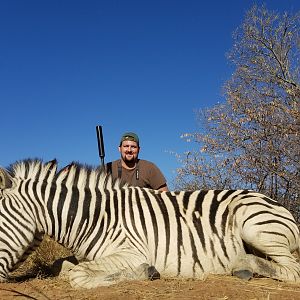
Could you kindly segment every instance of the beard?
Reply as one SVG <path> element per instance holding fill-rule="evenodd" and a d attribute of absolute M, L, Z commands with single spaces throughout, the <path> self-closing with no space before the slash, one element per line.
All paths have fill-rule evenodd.
<path fill-rule="evenodd" d="M 135 162 L 136 158 L 135 157 L 132 153 L 125 153 L 122 157 L 124 162 L 128 162 L 130 163 Z"/>

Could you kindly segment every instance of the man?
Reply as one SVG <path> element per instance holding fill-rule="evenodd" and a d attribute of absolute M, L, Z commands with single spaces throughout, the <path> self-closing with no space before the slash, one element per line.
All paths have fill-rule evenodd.
<path fill-rule="evenodd" d="M 132 132 L 128 132 L 122 135 L 118 149 L 121 155 L 120 159 L 106 164 L 106 170 L 112 174 L 113 179 L 120 178 L 122 183 L 127 183 L 132 186 L 136 186 L 149 188 L 161 191 L 168 191 L 166 180 L 164 176 L 158 167 L 153 163 L 149 161 L 140 159 L 138 157 L 140 149 L 138 136 Z"/>

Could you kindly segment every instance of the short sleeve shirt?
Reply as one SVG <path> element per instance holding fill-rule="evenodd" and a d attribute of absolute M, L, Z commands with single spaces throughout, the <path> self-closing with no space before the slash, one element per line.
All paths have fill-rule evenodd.
<path fill-rule="evenodd" d="M 158 189 L 166 185 L 166 180 L 164 176 L 158 167 L 153 163 L 149 161 L 140 159 L 139 158 L 136 168 L 129 170 L 121 166 L 121 160 L 117 160 L 110 163 L 106 164 L 106 170 L 112 174 L 113 179 L 121 178 L 121 183 L 127 183 L 132 186 L 136 186 L 149 188 L 154 189 Z"/>

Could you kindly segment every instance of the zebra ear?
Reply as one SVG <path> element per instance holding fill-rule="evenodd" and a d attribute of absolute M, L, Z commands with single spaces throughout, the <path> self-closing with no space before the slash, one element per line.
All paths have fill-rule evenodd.
<path fill-rule="evenodd" d="M 12 186 L 12 178 L 10 174 L 4 169 L 0 168 L 0 189 L 2 189 L 11 188 Z"/>

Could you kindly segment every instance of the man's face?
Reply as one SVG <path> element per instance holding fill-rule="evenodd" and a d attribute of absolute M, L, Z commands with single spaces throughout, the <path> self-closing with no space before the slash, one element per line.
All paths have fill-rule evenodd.
<path fill-rule="evenodd" d="M 131 162 L 135 161 L 138 157 L 139 149 L 140 149 L 138 145 L 135 141 L 123 141 L 120 147 L 119 146 L 119 151 L 124 162 Z"/>

